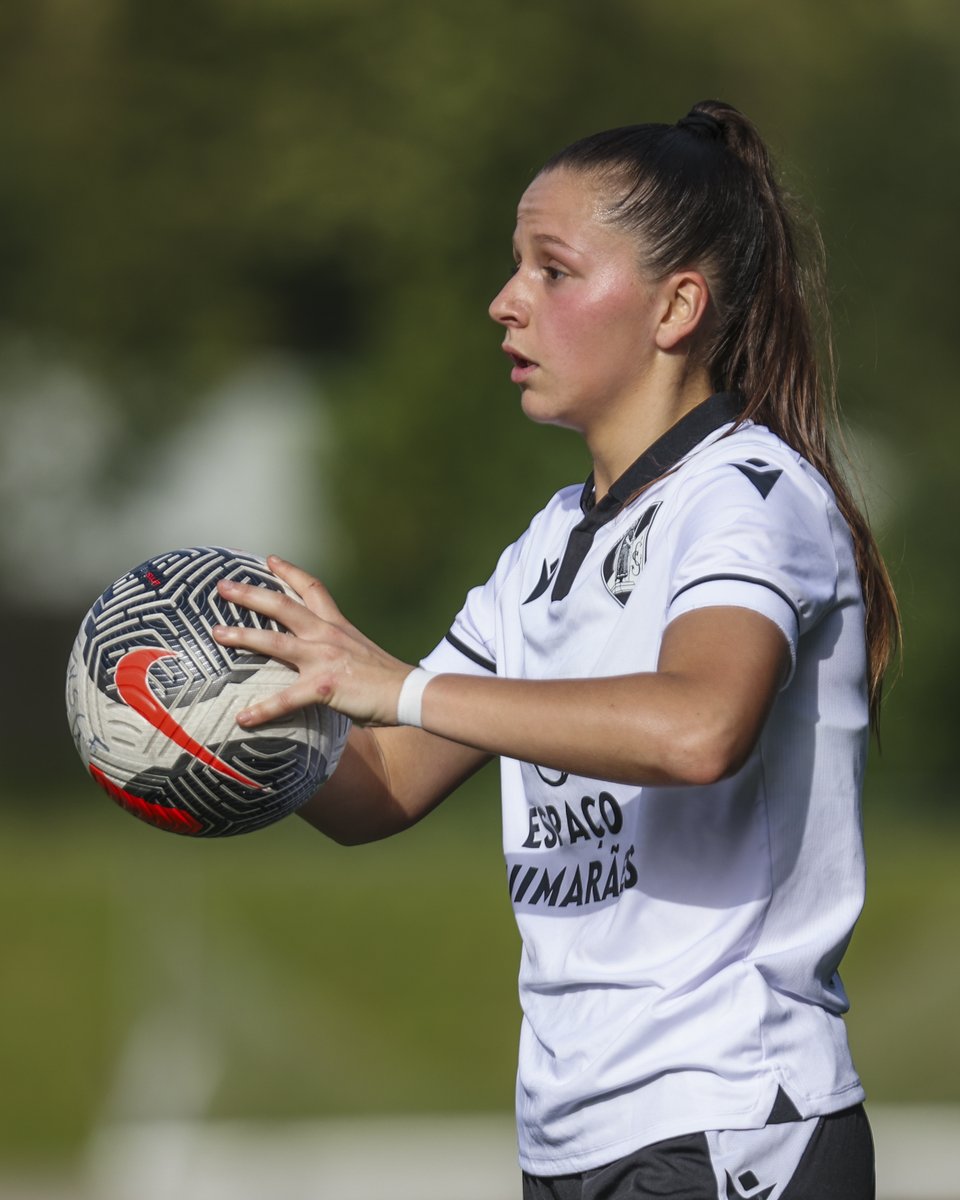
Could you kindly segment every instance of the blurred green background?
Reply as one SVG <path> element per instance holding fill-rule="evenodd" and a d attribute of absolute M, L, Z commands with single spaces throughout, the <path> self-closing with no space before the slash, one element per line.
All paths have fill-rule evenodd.
<path fill-rule="evenodd" d="M 499 858 L 495 772 L 487 771 L 423 825 L 389 844 L 345 851 L 293 821 L 243 840 L 194 845 L 132 822 L 84 780 L 61 712 L 64 662 L 83 611 L 107 583 L 155 551 L 211 541 L 282 553 L 323 574 L 353 621 L 400 656 L 417 658 L 441 636 L 464 594 L 557 486 L 583 477 L 588 465 L 575 437 L 524 422 L 485 308 L 508 271 L 515 201 L 543 159 L 578 135 L 635 120 L 676 120 L 698 99 L 720 96 L 747 111 L 769 139 L 790 185 L 819 216 L 828 249 L 842 398 L 859 475 L 901 598 L 906 631 L 905 667 L 886 704 L 882 755 L 873 754 L 865 806 L 871 865 L 869 904 L 847 960 L 851 1039 L 871 1097 L 892 1102 L 960 1101 L 958 917 L 954 678 L 958 656 L 955 454 L 960 415 L 954 394 L 960 194 L 960 10 L 949 0 L 780 5 L 744 0 L 685 7 L 629 1 L 383 0 L 5 0 L 0 10 L 0 625 L 12 686 L 3 690 L 0 897 L 5 929 L 0 1020 L 0 1167 L 68 1169 L 99 1124 L 122 1118 L 508 1110 L 517 1033 L 516 944 Z"/>

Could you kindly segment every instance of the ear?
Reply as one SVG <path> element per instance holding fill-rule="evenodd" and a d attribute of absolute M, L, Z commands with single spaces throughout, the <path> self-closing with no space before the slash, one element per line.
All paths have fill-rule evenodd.
<path fill-rule="evenodd" d="M 672 351 L 684 339 L 689 337 L 697 330 L 704 318 L 710 299 L 708 286 L 703 275 L 693 269 L 676 272 L 661 283 L 662 315 L 656 331 L 656 343 L 658 348 L 664 351 Z"/>

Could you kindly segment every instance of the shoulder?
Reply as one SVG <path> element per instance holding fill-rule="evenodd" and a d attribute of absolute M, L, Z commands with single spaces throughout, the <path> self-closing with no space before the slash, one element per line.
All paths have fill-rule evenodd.
<path fill-rule="evenodd" d="M 672 580 L 675 598 L 697 589 L 696 602 L 704 602 L 703 584 L 730 586 L 731 582 L 760 584 L 780 595 L 796 613 L 801 632 L 810 627 L 834 604 L 856 598 L 851 538 L 828 485 L 803 457 L 764 428 L 748 425 L 694 453 L 678 472 L 669 505 L 664 505 L 664 524 L 670 531 Z"/>
<path fill-rule="evenodd" d="M 495 572 L 491 580 L 498 587 L 502 585 L 506 578 L 532 554 L 536 554 L 542 541 L 554 538 L 559 528 L 569 527 L 581 520 L 580 498 L 584 486 L 580 484 L 572 484 L 557 491 L 540 510 L 535 513 L 522 533 L 501 552 Z"/>
<path fill-rule="evenodd" d="M 765 470 L 802 471 L 804 461 L 798 453 L 768 429 L 750 422 L 746 422 L 694 451 L 683 464 L 684 472 L 690 476 L 698 476 L 728 467 L 736 469 L 748 479 Z M 743 471 L 745 464 L 755 468 L 752 473 Z"/>
<path fill-rule="evenodd" d="M 831 512 L 836 510 L 836 502 L 830 487 L 816 469 L 795 450 L 766 428 L 749 422 L 697 451 L 683 463 L 676 479 L 674 510 L 680 515 L 699 500 L 701 508 L 709 495 L 710 504 L 734 510 L 742 507 L 765 510 L 772 519 L 789 520 L 792 513 L 809 523 L 822 524 L 825 532 L 833 525 Z"/>
<path fill-rule="evenodd" d="M 552 531 L 558 526 L 576 524 L 581 520 L 583 515 L 580 505 L 583 484 L 572 484 L 558 490 L 540 510 L 534 514 L 525 530 L 513 545 L 518 546 L 535 538 L 544 533 Z"/>
<path fill-rule="evenodd" d="M 559 516 L 565 519 L 575 514 L 578 521 L 582 515 L 580 503 L 584 488 L 583 484 L 578 483 L 568 485 L 558 490 L 538 513 L 533 520 L 541 519 L 545 517 L 552 519 Z"/>

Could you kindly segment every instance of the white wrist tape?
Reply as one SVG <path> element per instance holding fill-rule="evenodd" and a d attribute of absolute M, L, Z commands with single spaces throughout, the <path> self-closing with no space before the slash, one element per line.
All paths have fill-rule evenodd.
<path fill-rule="evenodd" d="M 397 724 L 422 728 L 422 702 L 424 690 L 436 673 L 416 666 L 404 679 L 399 696 L 397 710 Z"/>

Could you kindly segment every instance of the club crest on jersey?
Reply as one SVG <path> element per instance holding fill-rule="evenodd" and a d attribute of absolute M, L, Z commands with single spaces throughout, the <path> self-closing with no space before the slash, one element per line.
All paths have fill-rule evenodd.
<path fill-rule="evenodd" d="M 610 594 L 622 605 L 626 604 L 646 563 L 649 532 L 662 502 L 658 501 L 648 507 L 604 559 L 602 570 L 605 585 Z"/>

